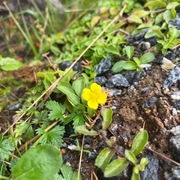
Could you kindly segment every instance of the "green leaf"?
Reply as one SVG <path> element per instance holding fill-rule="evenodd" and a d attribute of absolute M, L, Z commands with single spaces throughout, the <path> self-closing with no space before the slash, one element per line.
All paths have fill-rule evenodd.
<path fill-rule="evenodd" d="M 81 94 L 84 87 L 84 78 L 80 78 L 76 79 L 74 82 L 73 80 L 72 87 L 77 95 L 80 97 L 81 97 Z"/>
<path fill-rule="evenodd" d="M 131 59 L 134 53 L 134 47 L 132 46 L 127 46 L 122 50 L 125 51 L 128 57 L 128 59 Z"/>
<path fill-rule="evenodd" d="M 132 144 L 131 153 L 132 151 L 135 155 L 135 156 L 139 155 L 146 145 L 148 141 L 148 134 L 146 130 L 142 130 L 144 131 L 140 131 L 135 137 Z"/>
<path fill-rule="evenodd" d="M 135 165 L 137 163 L 137 159 L 135 155 L 133 154 L 135 153 L 131 153 L 133 152 L 129 150 L 125 150 L 125 157 L 131 162 Z"/>
<path fill-rule="evenodd" d="M 79 180 L 83 179 L 81 177 L 81 175 L 79 179 L 78 178 L 78 173 L 77 172 L 73 172 L 72 168 L 70 166 L 63 164 L 63 166 L 61 168 L 61 174 L 63 175 L 60 175 L 60 180 Z"/>
<path fill-rule="evenodd" d="M 140 180 L 140 176 L 139 173 L 135 173 L 135 170 L 134 169 L 137 167 L 134 167 L 133 170 L 132 176 L 131 175 L 131 180 Z"/>
<path fill-rule="evenodd" d="M 0 159 L 3 160 L 8 160 L 9 158 L 10 156 L 11 158 L 11 154 L 15 149 L 13 142 L 9 139 L 4 139 L 4 140 L 0 142 Z"/>
<path fill-rule="evenodd" d="M 23 63 L 15 59 L 8 57 L 4 57 L 0 56 L 0 68 L 4 70 L 5 71 L 11 71 L 16 70 L 22 67 L 23 65 Z"/>
<path fill-rule="evenodd" d="M 56 126 L 56 127 L 49 131 L 44 133 L 40 138 L 40 143 L 43 144 L 48 144 L 58 147 L 56 148 L 60 148 L 62 145 L 63 139 L 62 139 L 65 132 L 64 126 Z"/>
<path fill-rule="evenodd" d="M 98 132 L 92 129 L 90 130 L 87 129 L 85 125 L 80 125 L 82 126 L 78 126 L 75 128 L 75 132 L 76 131 L 80 134 L 82 134 L 91 136 L 95 136 L 99 134 Z"/>
<path fill-rule="evenodd" d="M 15 136 L 17 137 L 22 135 L 30 126 L 30 124 L 28 122 L 24 121 L 19 121 L 19 122 L 16 126 L 16 128 L 14 132 L 15 132 Z"/>
<path fill-rule="evenodd" d="M 78 104 L 80 103 L 80 99 L 75 93 L 70 84 L 66 82 L 60 82 L 58 86 L 57 85 L 57 89 L 58 89 L 67 96 L 68 100 L 72 103 L 73 106 Z"/>
<path fill-rule="evenodd" d="M 144 54 L 140 57 L 141 64 L 145 64 L 150 62 L 154 60 L 155 59 L 154 54 L 153 54 L 149 52 L 148 52 Z"/>
<path fill-rule="evenodd" d="M 160 0 L 151 0 L 153 1 L 148 1 L 144 6 L 144 7 L 148 7 L 149 9 L 154 10 L 162 8 L 166 6 L 166 3 L 164 1 Z"/>
<path fill-rule="evenodd" d="M 105 130 L 109 127 L 112 121 L 112 117 L 113 113 L 112 109 L 108 108 L 103 108 L 101 112 L 101 114 L 103 118 L 102 125 L 102 129 Z"/>
<path fill-rule="evenodd" d="M 41 145 L 34 148 L 33 147 L 28 150 L 18 161 L 16 165 L 12 168 L 12 179 L 15 180 L 40 180 L 48 180 L 52 178 L 59 170 L 62 164 L 62 157 L 58 149 L 50 145 Z"/>
<path fill-rule="evenodd" d="M 136 15 L 130 15 L 128 19 L 129 22 L 131 23 L 135 23 L 142 24 L 142 19 Z"/>
<path fill-rule="evenodd" d="M 50 100 L 52 101 L 47 101 L 46 104 L 46 108 L 50 110 L 51 110 L 49 114 L 48 113 L 48 117 L 51 119 L 49 120 L 61 120 L 65 119 L 63 117 L 63 115 L 65 111 L 65 107 L 61 104 L 55 101 L 54 101 Z"/>
<path fill-rule="evenodd" d="M 126 63 L 124 63 L 123 68 L 123 69 L 128 70 L 136 70 L 137 66 L 135 62 L 131 61 L 126 61 Z"/>
<path fill-rule="evenodd" d="M 121 61 L 115 63 L 112 68 L 112 71 L 115 73 L 119 72 L 123 70 L 123 67 L 126 62 L 126 61 L 121 60 Z"/>
<path fill-rule="evenodd" d="M 180 3 L 178 2 L 171 2 L 167 4 L 166 9 L 173 9 L 180 5 Z"/>
<path fill-rule="evenodd" d="M 107 166 L 114 155 L 115 153 L 115 151 L 109 148 L 104 148 L 99 154 L 96 159 L 95 164 L 95 165 L 103 171 L 105 170 L 106 166 Z"/>
<path fill-rule="evenodd" d="M 121 173 L 128 165 L 129 164 L 127 160 L 125 159 L 127 158 L 119 158 L 121 159 L 117 159 L 113 161 L 108 165 L 106 167 L 104 172 L 104 176 L 107 177 L 112 177 L 117 175 Z"/>
<path fill-rule="evenodd" d="M 147 158 L 142 158 L 139 165 L 139 169 L 140 171 L 144 171 L 145 167 L 148 163 L 149 162 Z"/>

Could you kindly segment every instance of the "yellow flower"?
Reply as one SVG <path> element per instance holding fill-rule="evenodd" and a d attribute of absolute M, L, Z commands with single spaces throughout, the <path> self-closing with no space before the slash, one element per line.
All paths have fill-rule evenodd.
<path fill-rule="evenodd" d="M 102 91 L 102 90 L 101 86 L 96 83 L 92 83 L 90 87 L 90 89 L 86 88 L 83 89 L 82 96 L 83 99 L 86 100 L 89 107 L 96 110 L 98 108 L 98 104 L 104 104 L 106 102 L 107 98 L 107 94 L 103 92 Z"/>

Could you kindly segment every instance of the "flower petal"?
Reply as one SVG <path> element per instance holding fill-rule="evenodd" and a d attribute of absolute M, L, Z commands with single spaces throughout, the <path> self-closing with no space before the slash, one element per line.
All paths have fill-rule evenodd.
<path fill-rule="evenodd" d="M 88 107 L 89 107 L 95 110 L 98 108 L 98 103 L 92 99 L 88 101 Z"/>
<path fill-rule="evenodd" d="M 107 100 L 107 94 L 103 92 L 99 95 L 99 96 L 97 100 L 99 104 L 104 104 Z"/>
<path fill-rule="evenodd" d="M 82 94 L 82 98 L 87 101 L 91 98 L 92 94 L 92 93 L 88 88 L 84 88 Z"/>
<path fill-rule="evenodd" d="M 99 94 L 100 93 L 102 88 L 101 87 L 101 86 L 96 83 L 92 83 L 90 87 L 91 91 L 96 94 Z"/>

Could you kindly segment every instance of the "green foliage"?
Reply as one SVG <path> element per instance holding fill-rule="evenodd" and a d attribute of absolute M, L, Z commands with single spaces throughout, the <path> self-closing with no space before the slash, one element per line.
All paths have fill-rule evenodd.
<path fill-rule="evenodd" d="M 99 154 L 96 159 L 95 164 L 95 165 L 103 171 L 105 170 L 106 166 L 107 166 L 114 155 L 115 153 L 115 151 L 109 148 L 104 148 Z"/>
<path fill-rule="evenodd" d="M 5 71 L 11 71 L 16 70 L 22 67 L 23 65 L 23 63 L 15 59 L 8 57 L 4 57 L 0 56 L 0 68 Z"/>
<path fill-rule="evenodd" d="M 103 108 L 101 112 L 101 114 L 103 118 L 102 125 L 102 129 L 105 130 L 109 127 L 112 121 L 112 117 L 113 113 L 112 109 L 107 108 Z"/>
<path fill-rule="evenodd" d="M 45 132 L 38 133 L 40 134 L 38 135 L 42 135 L 38 141 L 36 142 L 39 142 L 41 144 L 49 144 L 54 146 L 58 148 L 60 148 L 62 145 L 63 139 L 62 139 L 65 132 L 64 126 L 56 126 L 56 127 L 49 131 Z"/>
<path fill-rule="evenodd" d="M 62 157 L 58 149 L 50 145 L 41 145 L 34 148 L 30 148 L 18 161 L 14 166 L 12 169 L 12 179 L 17 180 L 32 180 L 30 179 L 38 180 L 40 179 L 47 180 L 51 179 L 59 170 L 62 164 Z"/>
<path fill-rule="evenodd" d="M 125 61 L 126 60 L 120 60 L 120 61 L 115 63 L 112 68 L 112 71 L 116 73 L 121 71 L 124 70 L 142 70 L 143 66 L 148 63 L 153 61 L 155 57 L 154 56 L 152 53 L 148 52 L 144 54 L 139 58 L 135 57 L 133 57 L 133 60 L 129 60 L 129 59 Z M 129 46 L 125 48 L 125 52 L 127 53 L 128 58 L 133 56 L 134 49 Z"/>
<path fill-rule="evenodd" d="M 109 164 L 107 165 L 104 172 L 104 176 L 107 177 L 111 177 L 115 176 L 119 174 L 127 167 L 129 163 L 128 162 L 125 158 L 119 158 L 121 159 L 117 159 L 113 161 Z"/>
<path fill-rule="evenodd" d="M 86 125 L 81 125 L 83 126 L 77 126 L 75 129 L 78 133 L 90 136 L 95 136 L 99 134 L 97 131 L 93 130 L 94 129 L 89 130 L 84 126 Z"/>
<path fill-rule="evenodd" d="M 46 108 L 50 110 L 49 114 L 48 115 L 49 119 L 52 120 L 58 120 L 63 121 L 64 119 L 63 114 L 64 114 L 66 109 L 65 108 L 62 104 L 55 101 L 49 101 L 47 102 L 46 103 Z"/>
<path fill-rule="evenodd" d="M 131 151 L 132 152 L 133 152 L 135 156 L 139 155 L 142 151 L 146 145 L 148 140 L 148 134 L 146 130 L 142 130 L 144 131 L 140 131 L 135 137 L 132 144 Z"/>
<path fill-rule="evenodd" d="M 59 175 L 58 179 L 55 180 L 74 180 L 77 179 L 75 180 L 81 180 L 82 178 L 81 177 L 78 179 L 78 173 L 75 171 L 74 173 L 71 167 L 64 164 L 63 165 L 61 168 L 61 175 Z"/>
<path fill-rule="evenodd" d="M 0 138 L 0 159 L 3 160 L 8 160 L 12 155 L 12 153 L 15 149 L 14 145 L 10 138 L 8 139 L 4 139 L 3 141 L 3 137 L 1 133 Z"/>
<path fill-rule="evenodd" d="M 148 159 L 146 158 L 142 158 L 139 164 L 136 156 L 140 154 L 144 148 L 147 143 L 148 139 L 148 135 L 146 130 L 142 130 L 144 131 L 140 131 L 135 137 L 133 141 L 132 146 L 130 150 L 125 150 L 125 157 L 123 158 L 118 159 L 110 161 L 116 151 L 115 147 L 114 150 L 112 145 L 111 149 L 109 148 L 104 148 L 97 157 L 95 163 L 97 167 L 98 167 L 104 172 L 104 176 L 107 177 L 111 177 L 115 176 L 119 174 L 128 166 L 130 162 L 134 165 L 132 177 L 132 179 L 137 179 L 141 176 L 139 176 L 139 171 L 144 171 L 145 166 L 148 164 Z"/>

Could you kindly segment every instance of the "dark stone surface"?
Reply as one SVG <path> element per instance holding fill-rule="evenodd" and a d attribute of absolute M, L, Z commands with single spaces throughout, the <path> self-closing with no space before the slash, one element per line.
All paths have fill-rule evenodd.
<path fill-rule="evenodd" d="M 99 64 L 95 67 L 95 71 L 97 74 L 98 75 L 102 75 L 106 73 L 110 70 L 111 66 L 111 57 L 107 57 L 109 58 L 103 59 L 101 60 Z"/>
<path fill-rule="evenodd" d="M 178 101 L 176 101 L 173 106 L 178 110 L 180 110 L 180 100 Z"/>
<path fill-rule="evenodd" d="M 130 85 L 128 81 L 123 75 L 119 74 L 116 74 L 112 76 L 108 79 L 107 85 L 106 83 L 106 87 L 111 87 L 109 88 L 116 87 L 129 87 Z"/>
<path fill-rule="evenodd" d="M 132 85 L 140 80 L 140 79 L 142 72 L 132 71 L 128 71 L 125 75 L 125 77 L 131 85 Z"/>
<path fill-rule="evenodd" d="M 178 166 L 174 167 L 171 169 L 171 173 L 169 173 L 165 172 L 165 178 L 168 180 L 180 180 L 180 167 L 176 167 Z"/>
<path fill-rule="evenodd" d="M 99 76 L 94 78 L 94 82 L 95 82 L 102 86 L 103 84 L 104 86 L 107 82 L 107 81 L 106 77 L 102 76 Z"/>
<path fill-rule="evenodd" d="M 178 67 L 176 67 L 170 71 L 169 75 L 168 76 L 164 82 L 163 84 L 163 88 L 169 88 L 170 87 L 178 81 L 180 81 L 180 67 L 176 66 Z"/>
<path fill-rule="evenodd" d="M 159 160 L 155 157 L 152 155 L 147 155 L 144 157 L 148 158 L 149 162 L 146 166 L 145 170 L 142 172 L 140 172 L 141 180 L 158 180 L 158 172 Z"/>
<path fill-rule="evenodd" d="M 66 69 L 72 65 L 70 64 L 74 63 L 70 61 L 64 61 L 59 64 L 59 68 L 64 71 Z M 73 66 L 73 70 L 76 71 L 81 71 L 81 61 L 79 61 Z"/>
<path fill-rule="evenodd" d="M 170 24 L 174 26 L 179 30 L 180 30 L 180 18 L 175 18 L 177 19 L 173 19 L 169 21 L 169 25 Z"/>
<path fill-rule="evenodd" d="M 174 136 L 172 136 L 169 141 L 170 143 L 170 147 L 172 151 L 173 156 L 176 161 L 180 162 L 180 134 Z"/>

